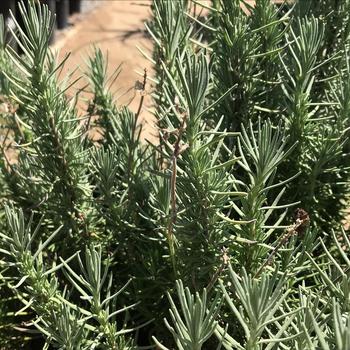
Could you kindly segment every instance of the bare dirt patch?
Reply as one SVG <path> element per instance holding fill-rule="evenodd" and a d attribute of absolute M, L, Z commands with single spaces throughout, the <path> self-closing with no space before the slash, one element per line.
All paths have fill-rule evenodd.
<path fill-rule="evenodd" d="M 93 52 L 93 46 L 99 46 L 104 53 L 108 54 L 109 72 L 111 73 L 122 63 L 122 72 L 112 87 L 112 91 L 115 91 L 117 105 L 128 105 L 132 111 L 136 112 L 140 101 L 139 93 L 135 89 L 135 83 L 143 78 L 137 72 L 142 73 L 146 67 L 149 76 L 152 76 L 152 64 L 142 56 L 137 47 L 141 47 L 151 52 L 152 43 L 145 33 L 144 22 L 150 19 L 150 10 L 151 0 L 101 0 L 96 8 L 86 15 L 73 17 L 71 27 L 59 35 L 58 40 L 52 48 L 59 50 L 59 58 L 62 59 L 67 53 L 71 53 L 69 58 L 62 72 L 62 77 L 78 68 L 76 72 L 72 75 L 72 79 L 78 78 L 86 69 L 86 58 Z M 147 96 L 141 116 L 147 130 L 151 131 L 152 115 L 148 110 L 151 106 L 150 97 Z M 79 89 L 86 85 L 86 81 L 83 77 L 73 88 Z M 85 92 L 81 96 L 87 100 L 92 96 Z M 81 111 L 86 108 L 83 104 L 79 104 Z M 149 81 L 147 91 L 151 90 L 151 82 Z"/>

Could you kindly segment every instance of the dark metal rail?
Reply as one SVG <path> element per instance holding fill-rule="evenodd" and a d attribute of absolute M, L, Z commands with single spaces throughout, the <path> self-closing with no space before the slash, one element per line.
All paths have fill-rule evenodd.
<path fill-rule="evenodd" d="M 47 4 L 51 12 L 56 13 L 56 27 L 58 30 L 66 28 L 69 24 L 69 16 L 75 13 L 80 13 L 82 0 L 40 0 L 40 2 Z M 0 0 L 0 12 L 4 17 L 6 25 L 11 25 L 10 11 L 15 14 L 17 21 L 22 22 L 19 15 L 18 6 L 19 0 Z M 52 41 L 53 42 L 56 34 L 53 34 Z"/>

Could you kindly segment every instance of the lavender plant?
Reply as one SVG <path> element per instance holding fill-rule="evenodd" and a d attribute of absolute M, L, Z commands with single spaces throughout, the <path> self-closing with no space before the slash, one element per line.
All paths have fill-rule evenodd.
<path fill-rule="evenodd" d="M 88 61 L 86 73 L 93 97 L 86 107 L 86 114 L 78 117 L 76 108 L 79 92 L 70 100 L 65 93 L 76 81 L 58 79 L 58 74 L 69 56 L 59 63 L 49 46 L 54 20 L 47 6 L 30 1 L 19 5 L 23 23 L 9 29 L 22 54 L 5 44 L 5 27 L 0 20 L 0 96 L 11 108 L 0 110 L 2 143 L 1 184 L 4 189 L 0 214 L 0 348 L 121 349 L 228 349 L 251 350 L 296 349 L 349 349 L 349 239 L 340 222 L 348 199 L 349 59 L 349 0 L 341 3 L 331 0 L 287 2 L 279 6 L 268 0 L 257 0 L 255 6 L 239 0 L 215 0 L 210 5 L 192 1 L 157 1 L 151 5 L 153 19 L 145 25 L 155 46 L 152 53 L 142 52 L 155 64 L 154 77 L 146 70 L 135 94 L 140 101 L 136 113 L 117 103 L 111 91 L 111 84 L 118 80 L 120 66 L 111 77 L 107 75 L 107 60 L 97 47 Z M 152 143 L 142 139 L 141 114 L 150 79 L 156 83 L 152 92 L 158 140 Z M 97 142 L 89 137 L 93 128 L 101 136 Z M 335 11 L 327 11 L 331 3 Z"/>

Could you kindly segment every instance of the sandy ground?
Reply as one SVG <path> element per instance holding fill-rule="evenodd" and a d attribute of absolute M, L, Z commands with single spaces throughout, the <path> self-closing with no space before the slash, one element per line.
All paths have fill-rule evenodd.
<path fill-rule="evenodd" d="M 150 78 L 152 74 L 152 65 L 139 51 L 137 46 L 151 53 L 152 43 L 144 31 L 144 22 L 150 18 L 150 0 L 100 0 L 98 6 L 88 14 L 72 16 L 72 26 L 63 32 L 58 34 L 57 40 L 52 49 L 59 50 L 59 57 L 63 58 L 67 53 L 71 54 L 62 72 L 62 76 L 72 72 L 77 68 L 80 68 L 73 74 L 72 79 L 79 77 L 86 69 L 86 60 L 93 50 L 93 46 L 98 46 L 108 57 L 110 75 L 122 63 L 122 72 L 112 87 L 112 91 L 115 91 L 116 100 L 118 105 L 128 105 L 132 111 L 136 112 L 140 99 L 140 94 L 133 88 L 138 80 L 142 81 L 140 74 L 146 69 Z M 148 110 L 150 106 L 150 97 L 148 96 L 145 101 L 141 117 L 146 125 L 152 123 L 152 117 Z M 86 80 L 82 79 L 73 87 L 78 89 L 86 85 Z M 81 95 L 88 100 L 91 96 L 87 93 Z M 148 80 L 148 92 L 151 88 L 151 82 Z M 80 104 L 81 111 L 84 105 Z"/>
<path fill-rule="evenodd" d="M 147 68 L 148 74 L 152 78 L 152 65 L 139 51 L 136 46 L 140 47 L 151 55 L 152 42 L 145 34 L 144 22 L 150 19 L 151 15 L 150 6 L 152 0 L 93 0 L 94 4 L 99 4 L 93 10 L 82 15 L 76 15 L 71 18 L 72 25 L 67 29 L 59 34 L 53 48 L 59 51 L 59 55 L 61 59 L 68 53 L 72 53 L 62 72 L 62 76 L 79 68 L 73 75 L 72 79 L 78 78 L 86 69 L 85 61 L 91 53 L 94 45 L 100 47 L 104 53 L 108 54 L 109 68 L 110 75 L 122 63 L 122 71 L 118 79 L 111 89 L 116 92 L 116 101 L 118 105 L 128 105 L 132 111 L 136 112 L 140 99 L 139 93 L 134 88 L 136 82 L 142 79 L 141 73 Z M 144 130 L 152 130 L 153 119 L 149 110 L 151 106 L 151 98 L 147 95 L 141 115 L 141 119 L 145 125 Z M 87 101 L 78 105 L 81 113 L 86 109 L 86 105 L 91 95 L 83 92 L 82 96 Z M 83 78 L 75 85 L 76 89 L 82 88 L 87 82 Z M 148 91 L 152 90 L 152 83 L 148 80 Z M 202 0 L 206 5 L 210 4 L 210 0 Z M 253 5 L 254 1 L 248 0 L 249 4 Z M 74 93 L 71 89 L 68 93 Z M 275 0 L 279 2 L 283 0 Z"/>

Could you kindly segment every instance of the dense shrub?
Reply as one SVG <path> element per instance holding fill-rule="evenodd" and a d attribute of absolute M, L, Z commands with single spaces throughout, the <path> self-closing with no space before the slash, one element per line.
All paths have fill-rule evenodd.
<path fill-rule="evenodd" d="M 210 6 L 191 1 L 155 0 L 152 4 L 153 20 L 145 25 L 154 43 L 153 53 L 142 52 L 154 63 L 154 76 L 146 70 L 137 86 L 140 103 L 136 113 L 116 103 L 110 87 L 120 70 L 109 78 L 104 54 L 97 47 L 89 60 L 86 74 L 93 96 L 84 115 L 78 114 L 76 106 L 79 93 L 70 100 L 65 93 L 76 83 L 57 77 L 67 58 L 59 63 L 49 47 L 54 20 L 45 5 L 24 2 L 19 5 L 24 25 L 10 31 L 23 53 L 19 54 L 5 40 L 5 28 L 0 21 L 1 164 L 0 261 L 0 348 L 121 349 L 156 348 L 185 350 L 214 349 L 265 350 L 282 349 L 331 349 L 348 350 L 350 346 L 349 239 L 341 224 L 347 204 L 349 176 L 349 141 L 350 91 L 349 28 L 350 0 L 302 0 L 277 6 L 269 0 L 257 0 L 255 8 L 239 0 L 213 0 Z M 151 86 L 158 142 L 143 140 L 141 117 L 145 97 Z M 104 136 L 96 142 L 89 137 L 93 128 Z"/>

